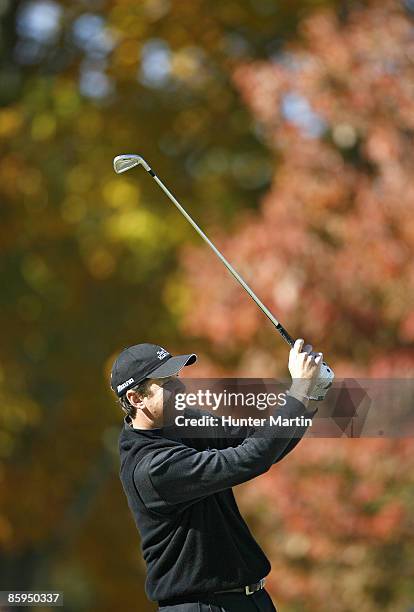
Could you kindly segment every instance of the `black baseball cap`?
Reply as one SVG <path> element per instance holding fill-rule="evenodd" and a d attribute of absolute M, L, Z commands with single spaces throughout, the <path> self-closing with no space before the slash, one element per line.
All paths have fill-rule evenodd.
<path fill-rule="evenodd" d="M 126 393 L 128 389 L 142 382 L 148 378 L 162 378 L 172 376 L 176 374 L 185 366 L 193 364 L 197 359 L 197 354 L 190 354 L 173 356 L 165 349 L 158 345 L 146 343 L 142 343 L 125 348 L 116 359 L 112 367 L 111 376 L 111 387 L 119 398 Z"/>

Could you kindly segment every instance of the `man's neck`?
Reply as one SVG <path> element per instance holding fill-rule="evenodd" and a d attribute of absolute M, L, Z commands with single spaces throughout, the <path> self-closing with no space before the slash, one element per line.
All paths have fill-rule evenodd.
<path fill-rule="evenodd" d="M 130 427 L 136 429 L 146 430 L 159 429 L 163 426 L 154 422 L 148 422 L 148 420 L 144 421 L 140 419 L 137 418 L 133 419 L 130 417 L 130 419 L 127 418 L 127 422 Z"/>

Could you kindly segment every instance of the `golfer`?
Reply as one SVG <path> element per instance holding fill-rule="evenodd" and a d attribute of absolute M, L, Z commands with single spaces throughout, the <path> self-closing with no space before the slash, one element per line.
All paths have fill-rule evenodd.
<path fill-rule="evenodd" d="M 276 611 L 264 584 L 272 566 L 240 514 L 231 488 L 266 472 L 294 448 L 306 431 L 307 426 L 284 427 L 283 437 L 277 435 L 278 428 L 271 425 L 272 435 L 257 435 L 254 428 L 230 428 L 228 437 L 182 439 L 169 434 L 170 430 L 163 418 L 164 409 L 184 387 L 178 376 L 183 367 L 193 364 L 198 357 L 194 354 L 173 356 L 161 346 L 150 344 L 139 344 L 124 349 L 114 362 L 111 373 L 111 386 L 126 414 L 119 438 L 120 464 L 120 478 L 141 539 L 141 550 L 147 566 L 146 593 L 149 599 L 157 603 L 161 612 L 219 612 Z M 299 338 L 290 352 L 288 365 L 292 380 L 285 405 L 275 408 L 275 415 L 294 421 L 296 417 L 313 417 L 317 410 L 307 410 L 309 393 L 318 377 L 323 354 L 312 353 L 312 347 Z"/>

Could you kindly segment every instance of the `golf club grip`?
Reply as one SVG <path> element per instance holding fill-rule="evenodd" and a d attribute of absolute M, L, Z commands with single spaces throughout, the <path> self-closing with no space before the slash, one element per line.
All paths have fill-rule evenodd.
<path fill-rule="evenodd" d="M 276 327 L 277 330 L 285 341 L 292 347 L 294 346 L 294 340 L 283 326 L 279 323 Z"/>

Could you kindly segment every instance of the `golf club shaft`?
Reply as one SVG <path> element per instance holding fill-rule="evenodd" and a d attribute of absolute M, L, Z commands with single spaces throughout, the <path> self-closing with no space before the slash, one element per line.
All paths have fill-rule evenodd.
<path fill-rule="evenodd" d="M 148 171 L 167 196 L 174 204 L 202 238 L 210 247 L 232 275 L 240 284 L 273 324 L 278 332 L 289 345 L 290 347 L 294 347 L 294 340 L 282 325 L 261 301 L 238 273 L 211 241 L 180 204 L 178 201 L 150 167 Z"/>

